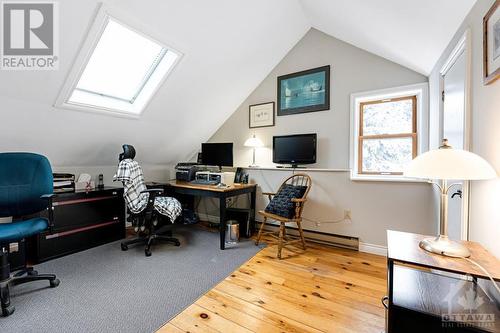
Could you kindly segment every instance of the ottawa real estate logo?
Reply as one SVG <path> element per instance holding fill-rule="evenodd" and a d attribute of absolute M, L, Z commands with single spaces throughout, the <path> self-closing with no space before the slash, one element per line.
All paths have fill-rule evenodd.
<path fill-rule="evenodd" d="M 0 69 L 5 70 L 54 70 L 58 69 L 59 60 L 58 19 L 58 2 L 39 1 L 39 2 L 5 1 L 1 3 L 1 38 Z"/>
<path fill-rule="evenodd" d="M 443 301 L 448 303 L 448 312 L 441 314 L 442 323 L 442 327 L 451 329 L 460 328 L 466 328 L 471 327 L 485 329 L 490 329 L 495 327 L 495 315 L 491 310 L 495 305 L 494 299 L 490 298 L 488 294 L 475 282 L 473 287 L 464 280 L 460 280 L 450 285 L 450 289 Z"/>

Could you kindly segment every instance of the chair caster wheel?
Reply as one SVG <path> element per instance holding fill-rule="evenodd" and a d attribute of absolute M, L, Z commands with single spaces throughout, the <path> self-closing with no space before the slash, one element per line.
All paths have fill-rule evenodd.
<path fill-rule="evenodd" d="M 121 244 L 121 250 L 123 251 L 127 251 L 128 250 L 128 246 L 124 244 Z"/>
<path fill-rule="evenodd" d="M 55 287 L 59 286 L 60 282 L 60 280 L 58 279 L 53 279 L 55 280 L 50 280 L 50 286 L 51 288 L 55 288 Z"/>
<path fill-rule="evenodd" d="M 179 245 L 180 247 L 180 242 L 178 241 L 173 244 L 178 247 Z"/>
<path fill-rule="evenodd" d="M 152 252 L 149 250 L 145 250 L 145 256 L 148 257 L 152 255 Z"/>
<path fill-rule="evenodd" d="M 15 307 L 14 306 L 10 306 L 6 308 L 2 308 L 2 316 L 6 317 L 9 316 L 14 313 L 15 309 Z"/>

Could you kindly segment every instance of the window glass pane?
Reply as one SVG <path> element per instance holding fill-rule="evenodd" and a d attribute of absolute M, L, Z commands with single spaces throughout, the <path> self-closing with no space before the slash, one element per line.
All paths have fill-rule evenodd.
<path fill-rule="evenodd" d="M 139 91 L 153 66 L 162 54 L 162 46 L 111 19 L 110 19 L 81 77 L 77 85 L 77 89 L 131 101 Z"/>
<path fill-rule="evenodd" d="M 413 141 L 411 137 L 406 138 L 369 139 L 362 139 L 362 159 L 362 172 L 403 172 L 404 168 L 412 159 L 412 149 Z"/>
<path fill-rule="evenodd" d="M 412 133 L 413 129 L 412 123 L 413 113 L 413 99 L 404 99 L 406 100 L 392 101 L 363 105 L 363 135 L 393 134 Z"/>

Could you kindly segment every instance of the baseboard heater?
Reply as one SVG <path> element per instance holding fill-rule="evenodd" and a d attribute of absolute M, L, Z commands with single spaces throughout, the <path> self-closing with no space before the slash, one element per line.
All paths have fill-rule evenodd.
<path fill-rule="evenodd" d="M 359 239 L 356 237 L 346 236 L 308 230 L 303 230 L 305 239 L 308 241 L 324 245 L 343 248 L 348 249 L 359 251 Z M 270 231 L 275 232 L 279 231 L 279 225 L 272 224 L 267 222 L 263 229 L 266 231 Z M 298 229 L 294 227 L 286 226 L 286 233 L 292 236 L 299 237 L 299 233 Z M 257 229 L 258 231 L 262 222 L 256 221 L 256 222 L 258 224 Z"/>

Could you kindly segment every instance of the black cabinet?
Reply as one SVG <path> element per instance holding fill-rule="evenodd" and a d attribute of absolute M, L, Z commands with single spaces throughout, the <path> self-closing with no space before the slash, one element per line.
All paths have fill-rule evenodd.
<path fill-rule="evenodd" d="M 88 191 L 81 191 L 58 194 L 54 201 L 54 227 L 52 233 L 46 232 L 40 234 L 36 237 L 32 252 L 33 260 L 37 263 L 114 241 L 119 240 L 125 237 L 125 205 L 123 197 L 123 188 L 105 188 Z"/>
<path fill-rule="evenodd" d="M 393 304 L 389 307 L 391 323 L 389 332 L 448 332 L 453 333 L 500 332 L 500 324 L 494 319 L 499 317 L 500 313 L 495 302 L 490 299 L 481 286 L 490 284 L 489 280 L 480 279 L 473 281 L 464 280 L 457 276 L 447 276 L 438 271 L 433 273 L 396 265 L 393 271 Z"/>
<path fill-rule="evenodd" d="M 10 266 L 10 270 L 13 271 L 24 268 L 26 264 L 26 242 L 24 239 L 17 242 L 9 244 L 8 249 L 9 252 L 8 259 Z"/>
<path fill-rule="evenodd" d="M 458 333 L 479 332 L 500 332 L 500 311 L 499 302 L 494 293 L 493 285 L 486 274 L 475 265 L 461 258 L 455 258 L 429 253 L 419 247 L 419 242 L 430 236 L 388 230 L 387 278 L 388 284 L 388 295 L 383 302 L 387 309 L 386 316 L 386 333 L 403 333 L 423 332 L 427 333 L 442 332 Z M 471 252 L 470 258 L 486 269 L 496 281 L 500 281 L 500 262 L 478 243 L 467 241 L 461 241 Z"/>

